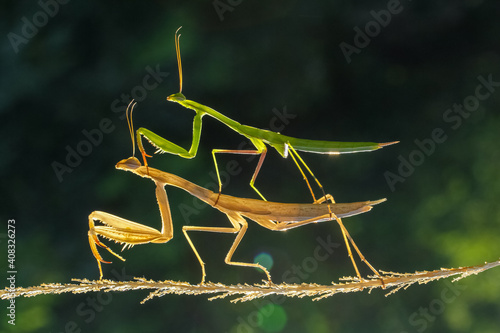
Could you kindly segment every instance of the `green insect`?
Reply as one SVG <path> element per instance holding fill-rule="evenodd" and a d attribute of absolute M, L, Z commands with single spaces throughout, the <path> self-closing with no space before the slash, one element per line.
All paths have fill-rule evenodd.
<path fill-rule="evenodd" d="M 284 158 L 291 156 L 305 180 L 315 202 L 317 202 L 311 187 L 300 164 L 306 169 L 316 182 L 324 195 L 323 187 L 297 152 L 298 151 L 323 154 L 340 154 L 373 151 L 388 145 L 398 143 L 398 141 L 384 143 L 362 142 L 345 142 L 325 141 L 301 139 L 287 136 L 278 133 L 241 124 L 231 119 L 209 107 L 187 99 L 182 93 L 183 80 L 179 40 L 180 40 L 179 28 L 175 34 L 175 44 L 179 73 L 180 91 L 167 97 L 168 101 L 177 103 L 196 112 L 193 123 L 193 139 L 189 151 L 167 140 L 147 129 L 141 127 L 137 131 L 137 143 L 143 157 L 144 163 L 147 167 L 146 157 L 152 157 L 145 152 L 142 142 L 143 136 L 160 152 L 170 153 L 185 158 L 190 159 L 195 157 L 199 146 L 202 126 L 202 117 L 208 115 L 218 120 L 233 130 L 249 139 L 256 149 L 253 150 L 212 149 L 212 154 L 218 179 L 220 195 L 222 186 L 215 153 L 223 153 L 260 155 L 258 163 L 250 182 L 250 186 L 257 192 L 262 199 L 266 200 L 254 185 L 256 179 L 266 155 L 267 151 L 266 144 L 274 148 Z"/>

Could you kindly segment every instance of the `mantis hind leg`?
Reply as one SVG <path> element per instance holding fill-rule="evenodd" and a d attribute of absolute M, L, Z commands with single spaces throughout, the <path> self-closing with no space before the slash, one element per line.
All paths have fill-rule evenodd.
<path fill-rule="evenodd" d="M 314 203 L 321 203 L 327 200 L 331 200 L 331 203 L 335 203 L 334 199 L 330 194 L 326 195 L 322 185 L 316 177 L 311 170 L 293 147 L 289 144 L 287 144 L 289 151 L 290 151 L 290 155 L 298 168 L 304 179 L 310 191 L 313 198 Z M 320 199 L 316 200 L 314 193 L 308 180 L 306 176 L 299 163 L 300 162 L 305 168 L 313 178 L 317 184 L 321 191 L 323 195 Z M 330 214 L 331 219 L 334 217 L 331 211 L 329 203 L 328 207 Z"/>
<path fill-rule="evenodd" d="M 383 280 L 380 274 L 366 259 L 359 249 L 342 222 L 341 219 L 334 215 L 332 216 L 337 222 L 340 226 L 349 256 L 351 260 L 358 277 L 360 280 L 362 279 L 356 264 L 353 257 L 349 242 L 351 243 L 360 258 L 360 260 L 366 264 L 372 272 L 373 272 L 380 278 L 383 284 Z M 334 198 L 329 194 L 327 194 L 317 200 L 316 203 L 320 204 L 324 202 L 329 200 L 332 204 L 336 204 Z"/>
<path fill-rule="evenodd" d="M 362 278 L 355 261 L 349 243 L 351 243 L 361 260 L 363 262 L 383 281 L 380 274 L 366 259 L 359 249 L 342 222 L 342 220 L 333 214 L 330 208 L 330 203 L 333 204 L 336 202 L 331 194 L 325 194 L 324 188 L 301 157 L 291 145 L 288 145 L 292 158 L 296 164 L 303 177 L 306 182 L 313 197 L 314 203 L 320 204 L 326 201 L 331 201 L 328 204 L 330 219 L 335 219 L 339 225 L 345 242 L 347 251 L 357 275 L 360 280 L 362 280 Z M 324 196 L 316 200 L 313 192 L 308 180 L 298 162 L 299 160 L 314 179 L 320 188 Z"/>
<path fill-rule="evenodd" d="M 378 271 L 368 262 L 361 252 L 345 227 L 342 222 L 340 218 L 336 218 L 337 221 L 341 229 L 344 239 L 348 252 L 348 254 L 351 259 L 354 268 L 358 277 L 361 281 L 363 280 L 360 274 L 352 254 L 351 249 L 349 245 L 349 241 L 351 243 L 360 258 L 360 260 L 366 264 L 370 270 L 376 274 L 378 278 L 380 278 L 383 285 L 384 283 L 382 277 Z"/>

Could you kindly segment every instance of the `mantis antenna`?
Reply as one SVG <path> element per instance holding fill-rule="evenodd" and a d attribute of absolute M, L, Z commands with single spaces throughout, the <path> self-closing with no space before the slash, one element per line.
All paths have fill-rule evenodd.
<path fill-rule="evenodd" d="M 183 92 L 182 91 L 183 82 L 182 69 L 181 60 L 180 49 L 180 45 L 179 41 L 181 36 L 182 35 L 178 33 L 182 26 L 176 30 L 175 37 L 175 43 L 177 60 L 178 64 L 179 76 L 179 82 L 180 88 L 179 93 Z"/>
<path fill-rule="evenodd" d="M 129 130 L 131 137 L 133 149 L 133 153 L 132 156 L 135 156 L 135 139 L 133 126 L 132 115 L 134 108 L 137 103 L 136 103 L 133 98 L 130 103 L 128 105 L 126 110 L 126 114 L 127 122 Z M 129 112 L 130 113 L 130 117 L 129 114 Z"/>

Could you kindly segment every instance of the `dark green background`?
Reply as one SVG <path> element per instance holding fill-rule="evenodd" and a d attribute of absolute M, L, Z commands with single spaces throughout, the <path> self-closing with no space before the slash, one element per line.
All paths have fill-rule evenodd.
<path fill-rule="evenodd" d="M 342 42 L 353 44 L 355 26 L 363 29 L 373 18 L 369 11 L 386 10 L 386 1 L 241 1 L 235 1 L 221 21 L 212 1 L 139 2 L 123 1 L 70 1 L 15 53 L 7 34 L 21 34 L 24 16 L 30 23 L 41 8 L 37 2 L 2 2 L 0 27 L 2 36 L 0 68 L 1 152 L 1 253 L 6 253 L 6 219 L 16 218 L 17 286 L 29 286 L 47 282 L 69 282 L 71 278 L 98 278 L 97 266 L 87 243 L 87 216 L 94 210 L 102 210 L 155 227 L 160 227 L 152 182 L 113 169 L 116 162 L 131 155 L 131 146 L 125 122 L 112 110 L 112 103 L 142 84 L 148 66 L 171 74 L 137 103 L 135 125 L 146 127 L 184 147 L 190 146 L 193 112 L 167 102 L 164 97 L 179 90 L 173 40 L 173 33 L 181 24 L 185 95 L 242 123 L 268 128 L 276 108 L 297 116 L 280 132 L 292 136 L 322 140 L 387 142 L 400 139 L 400 144 L 374 152 L 333 157 L 309 154 L 302 155 L 330 193 L 341 203 L 387 197 L 388 201 L 369 213 L 343 221 L 373 266 L 401 273 L 478 264 L 499 259 L 500 133 L 500 91 L 496 91 L 456 129 L 442 119 L 446 110 L 475 92 L 480 75 L 500 82 L 498 1 L 403 1 L 401 12 L 391 17 L 391 22 L 347 63 L 339 46 Z M 139 305 L 147 291 L 107 294 L 101 299 L 106 304 L 94 311 L 85 303 L 97 294 L 41 296 L 16 300 L 16 327 L 10 326 L 2 314 L 0 330 L 10 332 L 62 332 L 71 321 L 83 332 L 275 332 L 308 332 L 497 332 L 500 319 L 498 269 L 459 281 L 458 296 L 450 302 L 450 284 L 444 280 L 405 290 L 386 298 L 383 290 L 339 295 L 314 303 L 309 299 L 287 299 L 275 308 L 271 317 L 256 312 L 267 300 L 233 305 L 227 300 L 208 301 L 206 296 L 167 296 Z M 105 266 L 105 276 L 113 279 L 112 269 L 147 278 L 199 282 L 200 268 L 181 232 L 182 225 L 228 226 L 226 217 L 208 206 L 186 221 L 180 213 L 180 204 L 193 206 L 193 199 L 181 190 L 168 188 L 176 236 L 168 244 L 137 246 L 122 253 L 128 261 Z M 274 257 L 273 277 L 278 283 L 290 268 L 302 265 L 318 246 L 317 238 L 331 236 L 334 242 L 343 243 L 336 224 L 324 223 L 282 233 L 270 232 L 250 222 L 249 230 L 234 258 L 249 261 L 263 251 Z M 205 118 L 199 154 L 193 161 L 169 155 L 154 156 L 150 165 L 174 173 L 203 186 L 213 182 L 212 148 L 235 148 L 246 140 L 211 118 Z M 310 202 L 310 195 L 292 161 L 270 151 L 256 185 L 270 200 L 286 202 Z M 207 264 L 207 280 L 228 283 L 256 283 L 264 276 L 257 270 L 225 266 L 223 259 L 233 236 L 201 233 L 192 236 Z M 115 127 L 60 183 L 51 167 L 54 161 L 65 163 L 67 145 L 74 148 L 85 138 L 81 131 L 94 129 L 107 117 Z M 383 176 L 387 172 L 398 173 L 399 157 L 407 159 L 418 150 L 415 140 L 429 139 L 435 128 L 441 128 L 447 137 L 393 192 Z M 342 245 L 302 281 L 326 283 L 354 273 Z M 247 184 L 257 161 L 247 162 L 245 157 L 220 156 L 221 166 L 234 158 L 244 170 L 226 184 L 225 193 L 245 197 L 257 197 Z M 267 318 L 262 326 L 254 325 L 261 317 Z M 419 313 L 429 311 L 428 320 Z"/>

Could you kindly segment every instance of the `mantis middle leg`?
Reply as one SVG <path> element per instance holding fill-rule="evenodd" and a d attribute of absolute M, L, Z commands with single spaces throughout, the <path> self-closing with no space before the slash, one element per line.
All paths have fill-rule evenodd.
<path fill-rule="evenodd" d="M 219 190 L 219 195 L 214 205 L 216 205 L 220 196 L 222 188 L 222 184 L 218 167 L 217 161 L 215 155 L 217 153 L 226 153 L 239 154 L 256 155 L 260 155 L 258 163 L 250 182 L 250 185 L 259 196 L 265 201 L 267 201 L 263 195 L 260 192 L 254 185 L 255 181 L 260 170 L 263 162 L 266 156 L 267 149 L 264 145 L 264 149 L 262 151 L 256 150 L 238 150 L 216 149 L 212 149 L 212 154 L 218 180 Z"/>
<path fill-rule="evenodd" d="M 202 269 L 202 276 L 201 285 L 205 282 L 206 273 L 205 270 L 205 264 L 202 259 L 188 234 L 188 231 L 199 231 L 223 233 L 238 233 L 232 245 L 225 258 L 225 263 L 231 265 L 250 267 L 255 267 L 261 269 L 267 276 L 269 283 L 272 283 L 271 276 L 267 269 L 258 263 L 248 263 L 232 261 L 232 257 L 234 253 L 245 233 L 248 227 L 247 221 L 240 215 L 236 213 L 232 214 L 226 214 L 232 225 L 232 227 L 212 227 L 190 226 L 184 226 L 182 230 L 186 238 L 197 258 Z"/>
<path fill-rule="evenodd" d="M 219 185 L 219 195 L 221 194 L 222 184 L 215 153 L 226 153 L 248 155 L 260 155 L 258 163 L 250 182 L 250 186 L 264 201 L 268 201 L 265 198 L 255 186 L 255 182 L 267 153 L 267 148 L 263 142 L 255 139 L 250 139 L 257 149 L 255 150 L 240 150 L 218 149 L 213 149 L 212 154 Z M 318 203 L 308 179 L 299 163 L 300 162 L 314 179 L 321 190 L 324 196 L 326 195 L 323 187 L 319 181 L 305 162 L 291 145 L 287 144 L 287 148 L 291 152 L 290 155 L 300 172 L 308 187 L 313 199 L 313 203 Z"/>

